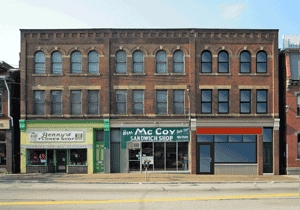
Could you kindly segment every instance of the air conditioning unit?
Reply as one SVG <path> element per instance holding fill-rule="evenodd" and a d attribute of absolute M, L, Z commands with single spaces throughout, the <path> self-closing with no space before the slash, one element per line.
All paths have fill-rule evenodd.
<path fill-rule="evenodd" d="M 141 147 L 141 142 L 139 141 L 128 141 L 127 144 L 127 149 L 140 149 Z"/>

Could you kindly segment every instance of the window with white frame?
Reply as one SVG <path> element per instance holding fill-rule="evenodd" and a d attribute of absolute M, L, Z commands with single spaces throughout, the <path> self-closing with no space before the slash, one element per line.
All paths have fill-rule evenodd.
<path fill-rule="evenodd" d="M 126 55 L 125 51 L 121 50 L 122 51 L 118 51 L 116 54 L 116 73 L 125 73 L 127 72 L 126 61 Z"/>
<path fill-rule="evenodd" d="M 62 54 L 58 51 L 57 51 L 53 53 L 51 57 L 51 73 L 54 74 L 62 74 Z"/>
<path fill-rule="evenodd" d="M 218 113 L 222 114 L 226 114 L 229 113 L 229 90 L 218 90 Z"/>
<path fill-rule="evenodd" d="M 126 114 L 127 112 L 126 106 L 128 105 L 126 105 L 127 97 L 127 91 L 125 90 L 117 90 L 116 93 L 116 114 Z"/>
<path fill-rule="evenodd" d="M 262 114 L 267 113 L 267 111 L 268 91 L 266 90 L 257 90 L 256 95 L 256 100 L 257 98 L 256 105 L 256 111 L 258 114 Z"/>
<path fill-rule="evenodd" d="M 88 90 L 88 114 L 99 114 L 99 108 L 98 110 L 99 102 L 99 91 L 97 90 Z"/>
<path fill-rule="evenodd" d="M 45 91 L 43 90 L 36 90 L 38 91 L 34 91 L 35 107 L 35 114 L 40 115 L 44 115 L 45 113 Z"/>
<path fill-rule="evenodd" d="M 173 113 L 176 114 L 184 114 L 184 90 L 174 90 L 173 93 Z"/>
<path fill-rule="evenodd" d="M 167 61 L 166 52 L 162 50 L 161 50 L 157 52 L 156 57 L 156 73 L 166 73 L 167 71 Z"/>
<path fill-rule="evenodd" d="M 61 115 L 62 113 L 62 91 L 60 90 L 54 90 L 56 91 L 51 91 L 51 114 L 54 115 Z"/>
<path fill-rule="evenodd" d="M 99 71 L 99 64 L 98 53 L 95 51 L 91 51 L 88 55 L 88 73 L 91 74 L 97 74 Z"/>
<path fill-rule="evenodd" d="M 183 73 L 184 71 L 184 59 L 183 52 L 180 50 L 178 50 L 174 52 L 173 57 L 173 73 Z"/>
<path fill-rule="evenodd" d="M 240 113 L 247 114 L 251 113 L 251 90 L 240 90 Z"/>
<path fill-rule="evenodd" d="M 167 106 L 167 90 L 157 90 L 156 93 L 156 113 L 159 114 L 166 114 L 168 113 Z"/>
<path fill-rule="evenodd" d="M 79 90 L 72 90 L 71 93 L 71 114 L 76 115 L 78 115 L 82 113 L 82 100 L 81 91 Z"/>
<path fill-rule="evenodd" d="M 43 52 L 40 51 L 36 53 L 34 58 L 35 62 L 35 69 L 34 73 L 37 74 L 45 74 L 45 56 Z"/>
<path fill-rule="evenodd" d="M 79 74 L 82 73 L 82 56 L 80 52 L 78 51 L 76 51 L 71 54 L 71 73 L 75 74 Z"/>
<path fill-rule="evenodd" d="M 133 73 L 143 73 L 144 71 L 143 67 L 144 68 L 143 60 L 144 60 L 143 52 L 139 51 L 135 51 L 133 54 Z"/>
<path fill-rule="evenodd" d="M 133 114 L 144 114 L 144 91 L 142 90 L 133 90 Z"/>

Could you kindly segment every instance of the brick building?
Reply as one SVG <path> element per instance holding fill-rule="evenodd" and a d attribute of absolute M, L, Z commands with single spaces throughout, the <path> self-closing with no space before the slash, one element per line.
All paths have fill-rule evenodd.
<path fill-rule="evenodd" d="M 300 36 L 294 35 L 284 35 L 283 38 L 283 49 L 280 54 L 280 70 L 283 72 L 282 77 L 281 93 L 282 97 L 282 113 L 281 117 L 283 125 L 281 126 L 283 131 L 282 134 L 285 145 L 281 146 L 285 148 L 284 152 L 286 160 L 286 174 L 299 174 L 300 170 L 300 76 Z"/>
<path fill-rule="evenodd" d="M 19 172 L 19 151 L 20 140 L 19 131 L 19 113 L 20 115 L 19 107 L 19 103 L 20 93 L 19 88 L 20 78 L 19 80 L 20 73 L 19 69 L 15 69 L 4 61 L 0 61 L 0 172 L 6 172 L 10 173 L 15 172 Z"/>
<path fill-rule="evenodd" d="M 167 171 L 198 174 L 259 174 L 268 173 L 279 174 L 279 118 L 278 95 L 278 30 L 230 29 L 83 29 L 31 30 L 23 29 L 21 33 L 21 118 L 20 122 L 21 136 L 21 172 L 38 172 L 61 171 L 69 173 L 90 173 L 99 172 L 110 173 L 144 171 L 146 166 L 152 171 Z M 81 156 L 81 161 L 76 160 Z"/>

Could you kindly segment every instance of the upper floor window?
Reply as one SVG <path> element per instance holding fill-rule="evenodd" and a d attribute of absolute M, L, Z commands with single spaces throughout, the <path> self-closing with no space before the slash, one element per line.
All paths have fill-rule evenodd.
<path fill-rule="evenodd" d="M 143 114 L 144 112 L 144 91 L 142 90 L 133 90 L 133 114 Z"/>
<path fill-rule="evenodd" d="M 62 91 L 60 90 L 56 91 L 51 91 L 51 114 L 54 115 L 61 115 L 62 113 Z"/>
<path fill-rule="evenodd" d="M 51 57 L 51 73 L 54 74 L 62 74 L 62 54 L 59 52 L 57 51 L 53 53 Z"/>
<path fill-rule="evenodd" d="M 176 73 L 183 73 L 184 71 L 184 59 L 183 52 L 179 50 L 178 50 L 174 52 L 173 57 L 173 72 Z"/>
<path fill-rule="evenodd" d="M 201 113 L 203 113 L 207 114 L 212 113 L 212 90 L 201 90 Z"/>
<path fill-rule="evenodd" d="M 144 59 L 143 52 L 139 51 L 135 51 L 133 54 L 133 73 L 142 73 L 144 72 L 143 67 L 144 66 L 143 61 Z"/>
<path fill-rule="evenodd" d="M 70 95 L 71 101 L 71 114 L 76 115 L 78 115 L 82 113 L 82 100 L 81 91 L 79 90 L 75 90 L 71 91 L 71 97 Z"/>
<path fill-rule="evenodd" d="M 127 110 L 126 108 L 127 94 L 126 90 L 117 90 L 116 93 L 116 114 L 124 114 L 128 113 L 125 111 Z"/>
<path fill-rule="evenodd" d="M 126 63 L 126 55 L 125 51 L 118 51 L 116 55 L 116 73 L 125 73 L 127 72 Z"/>
<path fill-rule="evenodd" d="M 221 51 L 218 55 L 218 72 L 221 73 L 228 73 L 229 71 L 229 57 L 227 52 L 225 51 Z"/>
<path fill-rule="evenodd" d="M 184 114 L 184 90 L 174 90 L 173 95 L 173 113 L 176 114 Z"/>
<path fill-rule="evenodd" d="M 95 74 L 99 72 L 99 64 L 98 59 L 99 61 L 98 57 L 98 53 L 95 51 L 91 51 L 88 55 L 88 73 L 91 74 Z"/>
<path fill-rule="evenodd" d="M 43 91 L 38 90 L 36 91 L 34 91 L 35 107 L 35 114 L 40 115 L 44 115 L 45 113 L 45 91 L 41 90 Z"/>
<path fill-rule="evenodd" d="M 240 113 L 251 113 L 251 90 L 240 90 Z"/>
<path fill-rule="evenodd" d="M 212 57 L 210 52 L 208 51 L 204 51 L 201 56 L 201 72 L 204 73 L 211 73 L 212 71 Z"/>
<path fill-rule="evenodd" d="M 71 73 L 78 74 L 82 73 L 82 57 L 80 52 L 78 51 L 76 51 L 71 54 Z"/>
<path fill-rule="evenodd" d="M 156 113 L 159 114 L 167 114 L 167 90 L 157 90 L 156 93 Z"/>
<path fill-rule="evenodd" d="M 227 113 L 229 113 L 229 90 L 218 90 L 218 113 L 222 114 Z"/>
<path fill-rule="evenodd" d="M 36 53 L 35 56 L 35 72 L 33 73 L 40 74 L 44 74 L 45 72 L 45 56 L 43 52 L 40 51 Z"/>
<path fill-rule="evenodd" d="M 267 71 L 267 56 L 265 52 L 263 51 L 261 51 L 257 53 L 256 58 L 256 72 L 259 73 L 266 73 Z"/>
<path fill-rule="evenodd" d="M 3 112 L 3 103 L 2 105 L 3 101 L 3 93 L 0 89 L 0 114 L 4 113 Z"/>
<path fill-rule="evenodd" d="M 297 94 L 297 116 L 300 116 L 300 94 Z"/>
<path fill-rule="evenodd" d="M 88 90 L 88 114 L 97 114 L 99 113 L 98 109 L 99 103 L 99 91 L 97 90 Z"/>
<path fill-rule="evenodd" d="M 267 113 L 267 102 L 268 98 L 267 97 L 267 92 L 269 91 L 265 90 L 257 90 L 256 95 L 257 102 L 256 107 L 256 112 L 259 113 Z"/>
<path fill-rule="evenodd" d="M 166 73 L 167 71 L 167 62 L 166 55 L 165 51 L 161 50 L 162 51 L 158 51 L 156 55 L 156 73 Z"/>
<path fill-rule="evenodd" d="M 251 57 L 249 52 L 247 51 L 243 51 L 240 55 L 240 73 L 250 73 L 251 71 Z"/>

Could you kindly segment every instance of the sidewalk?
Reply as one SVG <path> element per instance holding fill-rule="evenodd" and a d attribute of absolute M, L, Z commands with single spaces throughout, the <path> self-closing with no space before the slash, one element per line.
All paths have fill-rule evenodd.
<path fill-rule="evenodd" d="M 185 174 L 163 173 L 147 173 L 147 178 L 145 173 L 123 173 L 101 174 L 47 174 L 0 174 L 0 182 L 30 182 L 53 183 L 93 183 L 118 184 L 125 183 L 129 184 L 134 183 L 200 183 L 236 183 L 259 182 L 273 182 L 277 183 L 288 182 L 300 183 L 300 179 L 298 175 L 288 176 L 290 175 L 263 175 L 259 176 L 245 175 L 201 175 Z"/>

